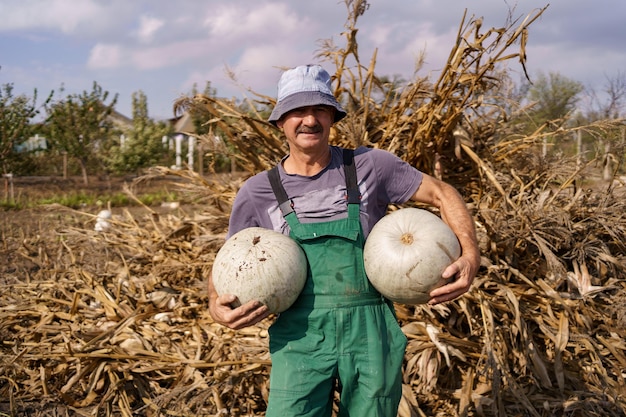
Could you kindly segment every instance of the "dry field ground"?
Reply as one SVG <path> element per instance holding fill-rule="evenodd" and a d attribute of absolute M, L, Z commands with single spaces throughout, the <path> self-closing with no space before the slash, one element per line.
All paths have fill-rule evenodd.
<path fill-rule="evenodd" d="M 19 272 L 20 276 L 26 277 L 33 265 L 31 260 L 20 251 L 29 239 L 36 238 L 45 244 L 47 240 L 51 245 L 58 240 L 57 232 L 67 228 L 93 229 L 96 221 L 89 214 L 96 215 L 106 203 L 101 206 L 92 203 L 82 205 L 73 210 L 65 209 L 54 205 L 20 209 L 0 210 L 0 281 L 9 274 Z M 73 177 L 66 179 L 59 177 L 22 177 L 14 180 L 12 193 L 17 201 L 42 201 L 48 199 L 55 202 L 60 196 L 69 195 L 101 196 L 123 194 L 124 186 L 132 183 L 133 177 L 113 177 L 109 178 L 89 177 L 89 184 L 85 185 L 81 177 Z M 148 183 L 142 185 L 137 194 L 166 193 L 172 190 L 169 181 L 156 179 Z M 151 212 L 137 204 L 132 203 L 122 207 L 114 207 L 112 211 L 119 212 L 123 209 L 139 216 Z M 166 213 L 172 209 L 155 204 L 150 207 L 151 211 Z M 4 184 L 2 198 L 6 196 L 7 189 Z M 80 198 L 73 197 L 77 202 Z"/>
<path fill-rule="evenodd" d="M 0 416 L 215 416 L 219 415 L 264 416 L 269 366 L 266 329 L 270 321 L 240 332 L 230 332 L 212 322 L 206 310 L 205 277 L 225 231 L 228 210 L 187 204 L 174 208 L 155 205 L 113 207 L 115 229 L 103 235 L 94 231 L 95 217 L 101 207 L 93 204 L 72 209 L 55 206 L 0 212 Z M 531 280 L 513 266 L 490 264 L 488 259 L 472 293 L 457 305 L 430 310 L 398 307 L 398 316 L 409 339 L 405 369 L 405 394 L 399 416 L 623 416 L 626 402 L 624 329 L 626 325 L 623 270 L 595 271 L 607 275 L 602 281 L 592 278 L 587 296 L 581 297 L 570 283 L 557 284 L 539 275 Z M 14 193 L 21 198 L 33 199 L 80 191 L 100 194 L 121 192 L 126 179 L 105 180 L 93 179 L 87 188 L 77 179 L 32 178 L 16 181 Z M 135 189 L 137 195 L 175 191 L 170 181 L 154 180 Z M 536 260 L 518 259 L 518 268 L 529 262 L 533 271 Z M 623 225 L 623 215 L 617 212 L 615 226 Z M 596 247 L 593 235 L 584 243 Z"/>

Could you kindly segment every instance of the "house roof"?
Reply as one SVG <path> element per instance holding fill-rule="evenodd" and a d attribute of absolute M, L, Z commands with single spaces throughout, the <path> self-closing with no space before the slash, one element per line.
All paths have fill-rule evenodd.
<path fill-rule="evenodd" d="M 118 127 L 123 128 L 131 128 L 133 127 L 133 123 L 132 119 L 120 113 L 115 110 L 113 110 L 113 112 L 109 115 L 109 119 Z"/>
<path fill-rule="evenodd" d="M 176 119 L 173 119 L 174 131 L 178 133 L 195 133 L 196 129 L 192 118 L 189 112 L 186 112 Z"/>

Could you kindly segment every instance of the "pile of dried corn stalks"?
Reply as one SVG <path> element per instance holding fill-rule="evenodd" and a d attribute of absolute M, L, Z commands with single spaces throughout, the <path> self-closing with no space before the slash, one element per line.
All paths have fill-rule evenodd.
<path fill-rule="evenodd" d="M 397 305 L 398 317 L 409 340 L 404 367 L 404 395 L 399 416 L 626 416 L 626 311 L 625 280 L 626 226 L 624 193 L 611 184 L 589 188 L 587 180 L 594 164 L 535 157 L 535 147 L 547 135 L 568 134 L 567 127 L 554 132 L 544 125 L 525 137 L 505 122 L 509 113 L 499 103 L 498 64 L 515 57 L 524 65 L 527 28 L 544 10 L 503 27 L 482 32 L 481 21 L 464 18 L 446 68 L 434 84 L 418 77 L 405 88 L 386 83 L 375 75 L 375 55 L 368 66 L 361 66 L 356 45 L 356 22 L 368 4 L 349 0 L 345 49 L 326 42 L 320 56 L 334 63 L 336 92 L 349 109 L 349 116 L 334 128 L 332 143 L 347 146 L 367 145 L 391 150 L 419 168 L 457 185 L 474 213 L 481 240 L 482 268 L 470 293 L 454 302 L 434 307 Z M 247 416 L 264 415 L 270 365 L 267 344 L 268 321 L 236 333 L 213 323 L 207 311 L 205 278 L 226 231 L 229 209 L 240 181 L 223 182 L 184 171 L 158 170 L 155 175 L 170 174 L 185 178 L 187 191 L 203 198 L 204 209 L 191 215 L 185 212 L 157 213 L 147 207 L 143 216 L 118 212 L 106 234 L 89 230 L 95 216 L 66 210 L 56 241 L 25 236 L 11 255 L 29 259 L 33 267 L 4 278 L 0 293 L 0 415 Z M 236 159 L 243 170 L 252 174 L 273 165 L 286 151 L 282 137 L 263 119 L 268 108 L 252 102 L 246 114 L 227 101 L 201 96 L 180 100 L 179 108 L 206 111 L 208 124 L 225 136 L 227 145 L 213 150 Z M 623 121 L 607 121 L 583 128 L 590 134 L 605 135 Z M 257 96 L 266 105 L 274 99 Z M 507 52 L 515 44 L 519 52 Z"/>

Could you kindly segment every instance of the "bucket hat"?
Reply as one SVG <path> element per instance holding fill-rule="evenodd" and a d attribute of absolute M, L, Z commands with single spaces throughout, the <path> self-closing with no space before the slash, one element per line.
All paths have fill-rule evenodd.
<path fill-rule="evenodd" d="M 271 123 L 276 126 L 276 122 L 282 118 L 286 113 L 297 108 L 308 106 L 325 105 L 335 108 L 334 122 L 337 122 L 346 116 L 346 112 L 335 98 L 331 89 L 331 79 L 329 74 L 320 65 L 303 65 L 286 71 L 282 74 L 278 83 L 278 91 L 276 104 L 268 120 Z"/>

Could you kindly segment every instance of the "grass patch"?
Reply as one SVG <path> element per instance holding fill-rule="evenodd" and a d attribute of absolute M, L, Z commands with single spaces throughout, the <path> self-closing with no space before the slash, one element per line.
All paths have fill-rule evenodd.
<path fill-rule="evenodd" d="M 113 207 L 135 206 L 140 204 L 123 192 L 118 192 L 107 194 L 92 193 L 83 191 L 72 192 L 37 198 L 23 196 L 19 196 L 14 199 L 6 199 L 0 200 L 0 209 L 7 210 L 19 210 L 54 204 L 59 204 L 70 208 L 77 209 L 92 206 L 109 205 Z M 178 201 L 180 196 L 175 193 L 167 191 L 155 191 L 136 195 L 137 199 L 143 204 L 147 206 L 159 205 L 163 202 L 167 202 Z"/>

